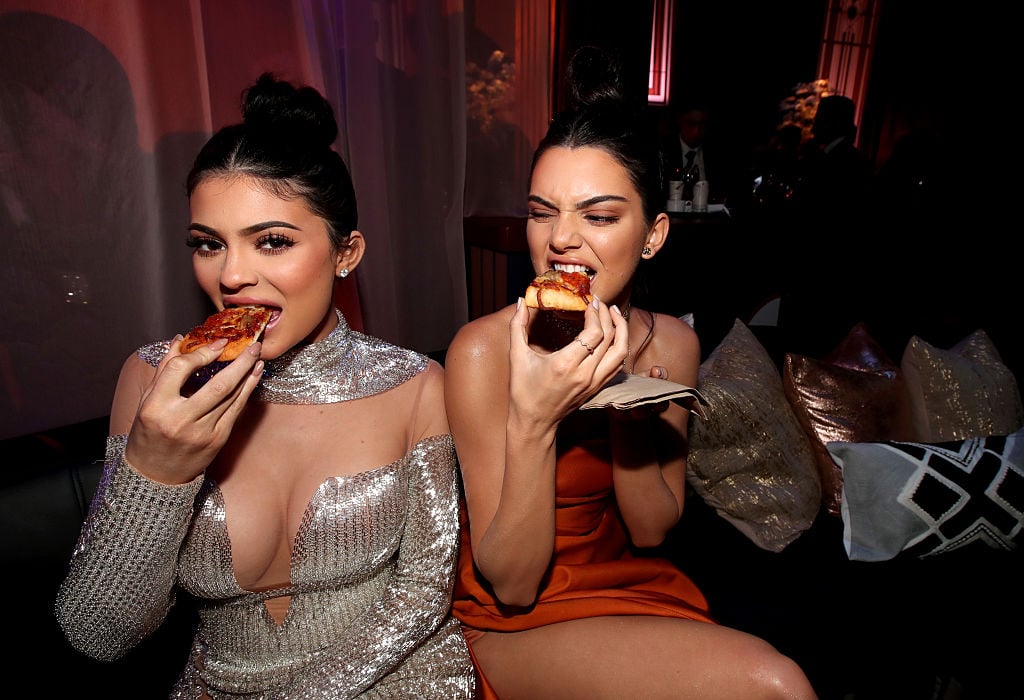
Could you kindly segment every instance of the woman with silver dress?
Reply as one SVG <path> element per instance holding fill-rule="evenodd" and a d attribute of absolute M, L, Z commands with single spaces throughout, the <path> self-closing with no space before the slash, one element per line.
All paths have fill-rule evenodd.
<path fill-rule="evenodd" d="M 170 695 L 175 698 L 470 698 L 475 686 L 470 654 L 450 609 L 458 542 L 458 494 L 454 448 L 443 406 L 443 368 L 427 357 L 354 331 L 333 304 L 335 282 L 353 272 L 364 254 L 353 185 L 343 160 L 331 147 L 338 130 L 331 107 L 318 92 L 264 75 L 246 92 L 243 122 L 219 130 L 200 151 L 187 181 L 190 209 L 188 237 L 196 280 L 217 308 L 258 304 L 273 310 L 263 338 L 196 388 L 193 377 L 210 373 L 224 340 L 181 355 L 180 337 L 144 346 L 126 359 L 114 394 L 104 473 L 57 597 L 55 614 L 73 647 L 97 659 L 116 660 L 158 629 L 182 590 L 197 599 L 199 618 L 190 657 Z"/>

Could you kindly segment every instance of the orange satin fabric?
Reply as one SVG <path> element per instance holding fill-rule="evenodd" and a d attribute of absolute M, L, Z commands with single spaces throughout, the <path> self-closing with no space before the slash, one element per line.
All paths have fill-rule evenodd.
<path fill-rule="evenodd" d="M 553 560 L 535 604 L 525 609 L 503 607 L 494 597 L 487 583 L 475 575 L 467 520 L 463 509 L 462 545 L 452 611 L 466 629 L 467 637 L 472 640 L 476 631 L 514 632 L 577 618 L 613 615 L 651 615 L 682 618 L 713 622 L 704 596 L 693 581 L 666 559 L 640 556 L 633 553 L 614 499 L 608 442 L 603 440 L 573 447 L 559 457 L 556 476 L 556 533 Z M 481 698 L 494 698 L 493 692 L 483 683 Z"/>

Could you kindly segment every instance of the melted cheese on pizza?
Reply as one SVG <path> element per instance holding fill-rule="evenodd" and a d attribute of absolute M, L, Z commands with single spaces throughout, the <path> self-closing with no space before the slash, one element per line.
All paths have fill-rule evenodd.
<path fill-rule="evenodd" d="M 216 359 L 220 361 L 228 361 L 236 358 L 248 347 L 256 342 L 270 320 L 271 310 L 261 306 L 243 306 L 226 308 L 210 316 L 201 324 L 192 328 L 185 336 L 180 346 L 180 350 L 183 354 L 191 352 L 220 338 L 227 338 L 228 344 Z"/>

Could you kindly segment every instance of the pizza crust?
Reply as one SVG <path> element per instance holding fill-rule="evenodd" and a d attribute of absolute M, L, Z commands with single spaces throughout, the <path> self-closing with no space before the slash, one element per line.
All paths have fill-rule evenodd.
<path fill-rule="evenodd" d="M 242 306 L 226 308 L 210 316 L 201 324 L 190 329 L 180 344 L 180 353 L 187 354 L 220 338 L 226 338 L 228 343 L 215 361 L 230 361 L 235 359 L 247 348 L 257 341 L 265 329 L 272 315 L 271 309 L 261 306 Z"/>
<path fill-rule="evenodd" d="M 535 277 L 526 290 L 524 301 L 528 307 L 546 310 L 571 311 L 585 311 L 593 298 L 589 291 L 589 278 L 581 273 L 564 273 L 553 269 Z"/>

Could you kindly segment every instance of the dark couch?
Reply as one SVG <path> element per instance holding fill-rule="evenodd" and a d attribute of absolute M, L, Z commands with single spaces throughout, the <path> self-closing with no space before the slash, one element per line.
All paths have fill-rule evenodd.
<path fill-rule="evenodd" d="M 691 492 L 682 521 L 664 551 L 703 589 L 718 621 L 765 638 L 800 663 L 823 700 L 1012 700 L 1024 697 L 1019 670 L 1024 624 L 1024 565 L 1020 552 L 1007 553 L 978 545 L 925 560 L 899 559 L 883 562 L 850 562 L 842 545 L 842 520 L 822 510 L 813 526 L 779 554 L 760 549 Z"/>
<path fill-rule="evenodd" d="M 0 483 L 0 559 L 3 563 L 2 598 L 11 614 L 13 637 L 7 645 L 5 689 L 11 697 L 74 698 L 81 697 L 166 698 L 174 678 L 186 660 L 195 612 L 186 601 L 175 608 L 162 629 L 124 658 L 114 663 L 99 663 L 77 653 L 66 643 L 53 614 L 54 599 L 101 473 L 106 432 L 106 418 L 41 433 L 7 440 L 2 445 L 8 462 Z"/>

